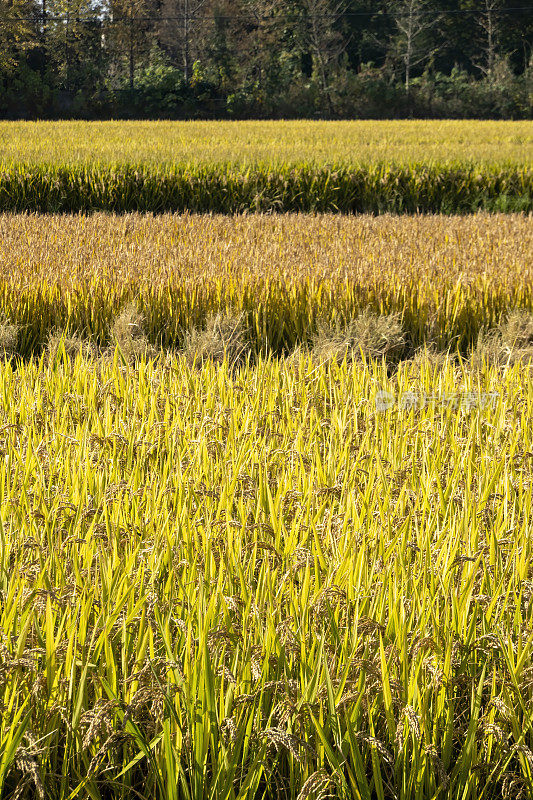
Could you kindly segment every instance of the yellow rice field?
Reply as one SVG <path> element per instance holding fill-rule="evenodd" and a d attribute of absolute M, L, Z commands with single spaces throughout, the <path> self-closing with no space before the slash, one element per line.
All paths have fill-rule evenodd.
<path fill-rule="evenodd" d="M 175 164 L 208 165 L 228 163 L 241 165 L 301 163 L 318 164 L 364 164 L 379 162 L 395 164 L 468 162 L 533 166 L 533 124 L 529 121 L 412 121 L 266 121 L 114 122 L 0 122 L 0 164 L 18 163 L 72 165 L 83 163 L 152 165 Z"/>
<path fill-rule="evenodd" d="M 202 324 L 209 314 L 225 311 L 248 314 L 254 349 L 285 350 L 307 341 L 321 321 L 342 325 L 366 307 L 379 314 L 400 313 L 413 346 L 432 340 L 442 349 L 472 343 L 483 326 L 493 327 L 506 312 L 514 307 L 532 308 L 533 230 L 529 217 L 518 215 L 478 215 L 467 217 L 346 217 L 333 215 L 159 216 L 97 214 L 90 216 L 4 216 L 0 218 L 0 298 L 5 317 L 21 326 L 19 349 L 24 355 L 39 349 L 53 328 L 68 328 L 106 343 L 113 320 L 127 302 L 139 305 L 146 319 L 146 331 L 152 343 L 179 346 L 185 331 Z"/>
<path fill-rule="evenodd" d="M 121 796 L 174 798 L 341 797 L 347 798 L 530 797 L 532 787 L 533 555 L 531 543 L 533 382 L 523 366 L 474 372 L 452 361 L 405 363 L 392 378 L 381 364 L 318 363 L 306 355 L 288 362 L 266 360 L 236 369 L 205 363 L 199 371 L 178 357 L 126 366 L 117 352 L 105 361 L 56 358 L 0 368 L 0 795 L 63 798 Z M 387 390 L 394 401 L 383 411 L 375 405 L 379 390 Z"/>
<path fill-rule="evenodd" d="M 93 214 L 0 214 L 0 800 L 526 800 L 533 796 L 533 228 L 526 213 L 419 216 L 312 214 Z M 439 164 L 450 164 L 441 198 L 444 207 L 463 191 L 487 192 L 475 168 L 455 171 L 454 164 L 484 164 L 503 203 L 510 186 L 526 210 L 533 144 L 531 123 L 434 122 L 268 123 L 0 123 L 0 200 L 17 208 L 128 207 L 137 200 L 137 166 L 115 178 L 114 165 L 149 165 L 143 191 L 158 210 L 166 165 L 194 165 L 194 187 L 186 170 L 168 190 L 175 201 L 217 188 L 222 206 L 230 193 L 221 164 L 238 164 L 246 184 L 249 164 L 434 164 L 433 173 L 388 174 L 386 190 L 395 198 L 399 178 L 431 200 L 441 190 Z M 294 186 L 315 192 L 314 172 L 303 169 Z M 356 191 L 375 191 L 386 174 L 376 170 Z M 272 198 L 291 173 L 291 166 L 276 172 Z M 497 169 L 506 163 L 518 169 L 507 185 Z M 326 170 L 323 192 L 336 191 Z"/>

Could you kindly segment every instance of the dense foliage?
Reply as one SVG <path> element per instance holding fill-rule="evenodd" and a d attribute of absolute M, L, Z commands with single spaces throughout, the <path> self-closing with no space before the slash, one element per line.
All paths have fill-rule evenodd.
<path fill-rule="evenodd" d="M 530 118 L 533 88 L 533 16 L 529 3 L 508 0 L 241 0 L 0 0 L 0 115 L 8 118 L 67 117 L 77 118 L 306 117 L 455 117 Z"/>

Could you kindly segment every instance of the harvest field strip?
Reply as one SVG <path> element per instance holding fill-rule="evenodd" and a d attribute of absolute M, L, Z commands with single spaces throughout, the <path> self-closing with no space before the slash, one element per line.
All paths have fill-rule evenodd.
<path fill-rule="evenodd" d="M 494 327 L 511 309 L 533 309 L 533 225 L 524 215 L 478 215 L 466 217 L 361 217 L 284 215 L 222 217 L 164 215 L 160 216 L 94 214 L 90 216 L 0 216 L 0 308 L 6 321 L 21 327 L 13 350 L 25 357 L 40 352 L 53 330 L 67 330 L 104 347 L 112 343 L 112 322 L 128 304 L 134 304 L 144 317 L 144 332 L 153 346 L 181 347 L 187 332 L 202 327 L 210 315 L 220 313 L 245 314 L 251 351 L 281 353 L 309 343 L 321 324 L 342 327 L 366 308 L 379 316 L 400 313 L 408 350 L 432 341 L 438 349 L 466 349 L 475 343 L 482 327 Z"/>
<path fill-rule="evenodd" d="M 321 364 L 303 356 L 289 362 L 271 359 L 233 370 L 206 362 L 199 371 L 177 357 L 126 366 L 118 354 L 101 362 L 57 358 L 2 366 L 0 373 L 0 795 L 50 797 L 251 800 L 256 797 L 420 798 L 527 798 L 533 790 L 532 585 L 533 381 L 523 366 L 469 370 L 450 360 L 437 367 L 425 361 L 401 365 L 392 379 L 381 364 Z M 379 388 L 402 394 L 495 393 L 493 409 L 431 402 L 422 408 L 376 411 L 374 399 Z"/>
<path fill-rule="evenodd" d="M 176 165 L 278 165 L 309 163 L 316 165 L 353 165 L 380 163 L 462 163 L 531 166 L 533 162 L 533 123 L 528 121 L 451 121 L 395 120 L 391 121 L 195 121 L 175 122 L 167 121 L 45 122 L 0 122 L 0 162 L 3 166 L 12 164 L 69 165 L 83 164 Z"/>
<path fill-rule="evenodd" d="M 529 212 L 533 210 L 533 134 L 530 122 L 358 122 L 218 122 L 0 123 L 0 211 L 76 212 L 81 211 L 177 211 L 235 213 L 248 211 L 376 213 L 391 212 L 470 213 L 476 210 Z"/>

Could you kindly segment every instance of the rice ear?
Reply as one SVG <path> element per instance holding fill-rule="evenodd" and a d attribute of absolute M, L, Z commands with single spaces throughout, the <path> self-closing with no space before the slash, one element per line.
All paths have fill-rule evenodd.
<path fill-rule="evenodd" d="M 366 309 L 362 314 L 350 321 L 345 327 L 334 326 L 323 323 L 319 324 L 317 334 L 312 338 L 311 348 L 313 355 L 319 359 L 327 361 L 332 360 L 342 361 L 346 357 L 349 361 L 360 360 L 364 357 L 377 358 L 384 357 L 391 361 L 397 361 L 405 349 L 406 340 L 401 323 L 401 318 L 399 314 L 377 315 Z"/>
<path fill-rule="evenodd" d="M 19 338 L 20 326 L 14 324 L 4 319 L 0 319 L 0 354 L 2 354 L 6 357 L 12 356 L 16 352 Z"/>
<path fill-rule="evenodd" d="M 126 361 L 135 361 L 143 357 L 147 358 L 156 356 L 158 351 L 149 341 L 145 332 L 145 320 L 144 316 L 133 303 L 128 303 L 115 319 L 111 328 L 111 350 L 117 346 Z"/>
<path fill-rule="evenodd" d="M 188 362 L 200 364 L 207 360 L 220 363 L 226 360 L 230 366 L 234 366 L 244 360 L 246 356 L 250 351 L 249 332 L 246 322 L 246 315 L 242 313 L 219 314 L 208 317 L 204 328 L 194 328 L 186 332 L 184 341 L 183 352 Z"/>

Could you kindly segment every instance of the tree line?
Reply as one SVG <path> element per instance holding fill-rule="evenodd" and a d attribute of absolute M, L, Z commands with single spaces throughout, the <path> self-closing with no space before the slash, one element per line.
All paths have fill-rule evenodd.
<path fill-rule="evenodd" d="M 7 118 L 101 118 L 112 117 L 189 118 L 252 118 L 449 117 L 531 118 L 533 106 L 533 7 L 530 0 L 0 0 L 0 116 Z"/>

